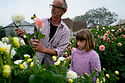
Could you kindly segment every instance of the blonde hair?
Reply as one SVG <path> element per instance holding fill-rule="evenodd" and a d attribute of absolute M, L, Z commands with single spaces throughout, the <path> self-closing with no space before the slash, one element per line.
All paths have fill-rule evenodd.
<path fill-rule="evenodd" d="M 87 52 L 95 48 L 95 43 L 93 34 L 88 30 L 90 29 L 84 29 L 80 31 L 76 34 L 76 41 L 79 40 L 79 41 L 86 40 L 85 51 Z M 77 48 L 77 44 L 76 42 L 76 46 Z"/>

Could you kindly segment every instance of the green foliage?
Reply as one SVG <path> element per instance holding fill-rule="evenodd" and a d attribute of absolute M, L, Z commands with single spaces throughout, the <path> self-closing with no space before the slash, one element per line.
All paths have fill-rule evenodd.
<path fill-rule="evenodd" d="M 61 62 L 61 64 L 57 66 L 51 65 L 49 66 L 46 64 L 39 65 L 34 58 L 34 66 L 32 67 L 28 67 L 27 70 L 23 71 L 19 69 L 16 70 L 15 68 L 12 72 L 12 74 L 15 79 L 12 80 L 12 83 L 17 83 L 18 80 L 19 82 L 20 83 L 27 83 L 25 82 L 30 83 L 37 83 L 35 82 L 42 83 L 66 83 L 66 77 L 67 67 L 69 63 L 68 64 L 68 60 L 64 65 L 64 62 Z"/>
<path fill-rule="evenodd" d="M 3 73 L 3 66 L 9 63 L 7 63 L 9 58 L 1 56 L 2 54 L 0 49 L 0 83 L 9 83 L 7 82 L 14 83 L 18 83 L 16 82 L 23 83 L 37 83 L 35 82 L 42 83 L 67 83 L 68 81 L 67 77 L 66 77 L 68 69 L 70 65 L 70 60 L 69 58 L 71 54 L 74 47 L 76 47 L 76 43 L 75 39 L 71 38 L 70 41 L 70 42 L 66 50 L 64 51 L 68 53 L 68 55 L 63 55 L 67 58 L 65 60 L 60 62 L 60 64 L 56 65 L 52 65 L 44 64 L 40 65 L 35 58 L 34 56 L 33 58 L 34 52 L 30 46 L 21 46 L 18 48 L 14 47 L 16 51 L 15 57 L 14 55 L 11 62 L 11 73 L 9 77 L 7 78 L 6 78 L 2 75 Z M 125 64 L 124 66 L 125 60 L 125 55 L 124 51 L 125 47 L 125 39 L 123 35 L 125 35 L 125 28 L 124 26 L 119 28 L 117 27 L 105 27 L 99 26 L 99 27 L 91 29 L 91 31 L 93 34 L 95 38 L 95 41 L 96 45 L 94 50 L 99 54 L 101 62 L 102 70 L 101 72 L 96 71 L 96 68 L 95 71 L 91 73 L 93 74 L 88 75 L 85 73 L 83 73 L 83 76 L 79 75 L 79 77 L 75 79 L 73 79 L 73 83 L 91 83 L 96 81 L 98 83 L 121 83 L 125 78 Z M 28 63 L 27 60 L 30 58 L 24 58 L 23 54 L 27 54 L 31 55 L 30 59 L 32 59 L 33 65 L 34 66 L 31 66 L 31 62 Z M 25 69 L 21 69 L 20 64 L 22 64 L 25 62 L 27 66 Z M 106 50 L 102 51 L 99 48 L 100 45 L 104 45 Z M 21 59 L 23 60 L 21 63 L 17 64 L 14 63 L 15 60 L 19 60 Z M 120 72 L 116 74 L 115 71 L 116 71 Z M 105 36 L 105 38 L 102 37 Z M 8 44 L 10 44 L 9 42 Z"/>
<path fill-rule="evenodd" d="M 37 40 L 44 39 L 45 38 L 45 34 L 44 36 L 34 25 L 34 33 L 32 34 L 29 33 L 27 34 L 26 35 L 29 41 L 32 37 L 33 38 L 39 39 Z"/>
<path fill-rule="evenodd" d="M 26 54 L 31 55 L 31 59 L 34 55 L 34 53 L 31 47 L 27 45 L 25 46 L 20 46 L 20 47 L 16 49 L 16 53 L 14 57 L 13 56 L 13 61 L 18 60 L 24 60 L 24 54 Z"/>
<path fill-rule="evenodd" d="M 124 74 L 125 68 L 124 64 L 125 62 L 125 51 L 124 53 L 125 45 L 125 38 L 124 38 L 120 35 L 125 34 L 125 29 L 124 31 L 125 27 L 124 26 L 120 28 L 116 27 L 112 28 L 114 27 L 106 27 L 108 26 L 104 27 L 100 26 L 96 29 L 92 29 L 91 32 L 94 34 L 96 45 L 95 49 L 100 56 L 101 62 L 102 67 L 107 69 L 113 71 L 117 70 L 118 71 L 121 73 L 120 76 L 120 81 L 124 81 L 125 77 L 125 72 Z M 104 45 L 105 47 L 105 51 L 100 51 L 99 48 L 100 45 Z M 104 34 L 108 33 L 106 32 L 108 31 L 111 32 L 107 34 L 109 35 L 103 39 Z M 123 45 L 120 46 L 118 45 L 119 43 Z"/>
<path fill-rule="evenodd" d="M 71 54 L 72 48 L 75 47 L 76 47 L 76 42 L 74 38 L 72 38 L 69 40 L 69 44 L 64 53 L 64 56 L 64 57 L 68 57 L 66 56 L 65 56 L 65 52 L 66 54 L 67 52 L 69 57 Z"/>
<path fill-rule="evenodd" d="M 97 27 L 95 26 L 100 25 L 105 26 L 110 24 L 116 21 L 118 17 L 118 15 L 114 13 L 112 13 L 107 9 L 103 7 L 102 8 L 92 9 L 87 12 L 83 15 L 79 16 L 76 16 L 74 19 L 74 21 L 83 21 L 87 23 L 88 27 Z"/>
<path fill-rule="evenodd" d="M 91 31 L 93 33 L 95 40 L 95 45 L 96 45 L 94 50 L 99 54 L 101 62 L 101 66 L 102 68 L 106 68 L 107 70 L 112 71 L 113 74 L 115 70 L 116 72 L 116 70 L 120 72 L 119 79 L 120 77 L 119 82 L 120 82 L 124 81 L 125 77 L 125 72 L 124 74 L 125 68 L 124 64 L 125 62 L 125 51 L 124 53 L 125 45 L 125 38 L 121 35 L 125 35 L 125 28 L 124 26 L 120 27 L 111 27 L 105 26 L 107 27 L 99 26 L 96 28 L 92 28 Z M 64 55 L 66 58 L 70 56 L 72 51 L 71 51 L 74 46 L 75 48 L 76 41 L 75 43 L 74 39 L 71 39 L 70 41 L 71 45 L 70 43 L 65 51 L 66 52 L 68 53 L 68 56 L 64 54 Z M 99 48 L 100 45 L 104 45 L 105 46 L 105 50 L 104 51 L 100 51 Z M 109 73 L 107 72 L 109 71 L 105 72 L 105 73 Z M 107 37 L 106 35 L 107 33 Z M 118 45 L 119 44 L 121 45 Z M 110 80 L 111 82 L 111 79 Z"/>
<path fill-rule="evenodd" d="M 1 39 L 1 38 L 5 36 L 4 28 L 3 30 L 2 28 L 4 27 L 0 26 L 0 41 Z"/>

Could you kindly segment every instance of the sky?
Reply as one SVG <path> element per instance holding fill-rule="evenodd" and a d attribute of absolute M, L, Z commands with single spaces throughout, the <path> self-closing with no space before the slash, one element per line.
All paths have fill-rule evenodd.
<path fill-rule="evenodd" d="M 11 15 L 17 14 L 21 14 L 25 16 L 25 20 L 29 22 L 32 22 L 32 20 L 30 19 L 33 14 L 36 14 L 37 17 L 42 18 L 50 18 L 51 16 L 51 7 L 50 9 L 49 4 L 52 4 L 53 0 L 0 0 L 0 25 L 5 26 L 6 26 L 12 22 L 11 17 L 13 16 Z M 119 18 L 117 19 L 125 18 L 125 10 L 124 12 L 125 4 L 125 0 L 66 0 L 68 5 L 68 8 L 67 12 L 63 15 L 63 18 L 71 18 L 71 19 L 75 17 L 76 16 L 84 15 L 86 12 L 92 9 L 100 8 L 104 7 L 108 9 L 109 11 L 114 12 L 117 14 L 118 14 Z"/>

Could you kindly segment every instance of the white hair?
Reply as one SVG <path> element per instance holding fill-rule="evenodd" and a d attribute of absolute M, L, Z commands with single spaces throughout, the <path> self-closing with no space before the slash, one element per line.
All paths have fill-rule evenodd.
<path fill-rule="evenodd" d="M 67 4 L 66 0 L 53 0 L 56 1 L 63 1 L 63 6 L 62 7 L 67 10 L 68 6 L 67 8 Z"/>

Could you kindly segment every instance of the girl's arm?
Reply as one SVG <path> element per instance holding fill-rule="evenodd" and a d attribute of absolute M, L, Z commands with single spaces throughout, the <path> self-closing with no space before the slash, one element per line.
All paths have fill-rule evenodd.
<path fill-rule="evenodd" d="M 94 56 L 93 54 L 90 60 L 90 70 L 91 74 L 96 68 L 98 72 L 99 71 L 100 73 L 101 69 L 101 65 L 99 57 L 100 56 L 96 53 L 94 53 Z"/>

